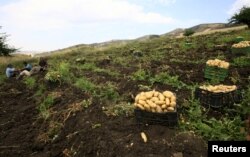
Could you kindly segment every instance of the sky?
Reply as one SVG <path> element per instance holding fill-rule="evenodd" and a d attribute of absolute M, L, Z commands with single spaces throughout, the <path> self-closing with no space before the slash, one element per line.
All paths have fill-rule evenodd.
<path fill-rule="evenodd" d="M 0 33 L 4 32 L 10 35 L 7 39 L 7 43 L 11 46 L 18 48 L 22 51 L 36 51 L 43 52 L 55 50 L 78 44 L 86 44 L 95 43 L 119 39 L 134 39 L 145 35 L 154 34 L 163 34 L 168 32 L 177 28 L 186 28 L 203 23 L 227 23 L 229 18 L 243 6 L 250 6 L 250 0 L 0 0 L 0 26 L 2 26 Z"/>

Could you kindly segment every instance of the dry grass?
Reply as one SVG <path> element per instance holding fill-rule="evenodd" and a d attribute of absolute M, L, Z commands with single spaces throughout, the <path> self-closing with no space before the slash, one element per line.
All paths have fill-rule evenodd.
<path fill-rule="evenodd" d="M 211 29 L 213 30 L 209 29 L 205 30 L 201 32 L 194 33 L 192 36 L 206 35 L 215 33 L 220 32 L 228 32 L 233 31 L 242 30 L 247 28 L 247 25 L 242 25 L 244 26 L 238 26 L 226 28 L 216 29 Z M 178 35 L 177 38 L 181 38 L 185 37 L 182 33 L 179 37 Z"/>
<path fill-rule="evenodd" d="M 220 32 L 225 32 L 237 30 L 241 30 L 247 28 L 247 26 L 245 25 L 243 26 L 238 26 L 227 28 L 218 29 L 212 30 L 208 30 L 201 32 L 195 33 L 194 36 L 200 35 L 204 35 Z"/>
<path fill-rule="evenodd" d="M 11 56 L 6 57 L 4 56 L 0 56 L 0 65 L 6 65 L 11 63 L 20 62 L 25 60 L 29 60 L 33 57 L 27 56 L 29 55 L 16 54 Z"/>
<path fill-rule="evenodd" d="M 19 68 L 17 67 L 21 68 L 23 60 L 24 61 L 31 62 L 38 61 L 37 58 L 32 57 L 28 55 L 19 54 L 15 54 L 7 57 L 3 56 L 0 56 L 0 75 L 4 73 L 4 70 L 8 64 L 13 64 L 15 68 Z"/>

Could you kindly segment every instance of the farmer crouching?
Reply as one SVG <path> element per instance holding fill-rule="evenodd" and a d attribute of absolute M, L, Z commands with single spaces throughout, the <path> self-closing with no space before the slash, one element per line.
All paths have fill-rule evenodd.
<path fill-rule="evenodd" d="M 41 70 L 41 66 L 37 65 L 35 66 L 29 71 L 27 70 L 23 70 L 19 75 L 17 78 L 18 79 L 20 79 L 24 76 L 29 76 L 39 73 Z"/>
<path fill-rule="evenodd" d="M 6 70 L 6 74 L 7 78 L 15 77 L 17 75 L 18 71 L 14 68 L 12 64 L 8 64 Z"/>

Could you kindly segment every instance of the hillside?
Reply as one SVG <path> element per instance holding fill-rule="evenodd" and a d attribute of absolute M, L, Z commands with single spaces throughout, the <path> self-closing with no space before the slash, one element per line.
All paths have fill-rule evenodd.
<path fill-rule="evenodd" d="M 80 45 L 65 49 L 59 50 L 46 56 L 49 66 L 47 70 L 32 76 L 17 80 L 16 78 L 6 79 L 5 74 L 5 67 L 10 62 L 18 69 L 22 68 L 22 61 L 26 60 L 34 65 L 38 63 L 38 58 L 22 58 L 18 60 L 9 60 L 9 62 L 0 62 L 0 145 L 0 156 L 7 157 L 25 156 L 42 157 L 111 157 L 115 156 L 124 157 L 207 157 L 207 142 L 211 140 L 223 140 L 227 141 L 250 140 L 249 116 L 250 88 L 250 59 L 248 55 L 233 53 L 231 47 L 236 41 L 236 37 L 241 36 L 246 40 L 250 40 L 250 30 L 241 29 L 233 31 L 221 32 L 184 38 L 171 38 L 167 36 L 162 36 L 148 40 L 135 40 L 122 44 L 115 42 L 101 46 L 95 45 Z M 137 94 L 154 90 L 159 92 L 172 91 L 176 97 L 174 111 L 163 111 L 169 114 L 176 114 L 176 118 L 165 118 L 163 125 L 155 125 L 151 123 L 144 124 L 137 121 L 134 110 L 134 105 Z M 238 89 L 228 99 L 224 99 L 221 107 L 213 108 L 204 104 L 195 96 L 197 87 L 208 84 L 213 85 L 217 84 L 236 85 Z M 227 76 L 221 81 L 217 79 L 211 80 L 204 78 L 204 70 L 208 59 L 221 59 L 230 63 Z M 146 134 L 147 142 L 144 142 L 141 136 L 141 131 Z M 167 98 L 158 96 L 160 101 L 164 103 Z M 159 115 L 150 120 L 159 121 Z M 177 125 L 169 125 L 174 121 L 178 121 Z"/>
<path fill-rule="evenodd" d="M 87 44 L 81 44 L 65 48 L 53 51 L 41 53 L 36 53 L 35 56 L 45 56 L 50 55 L 53 53 L 60 53 L 65 52 L 67 53 L 72 51 L 76 51 L 79 49 L 83 49 L 87 47 L 93 47 L 101 49 L 103 49 L 114 46 L 118 47 L 121 46 L 125 45 L 132 42 L 152 40 L 153 39 L 158 38 L 162 36 L 163 37 L 183 37 L 183 32 L 184 34 L 185 29 L 191 29 L 195 32 L 193 36 L 207 34 L 218 32 L 229 31 L 245 29 L 246 27 L 245 25 L 235 26 L 222 23 L 212 23 L 208 24 L 201 24 L 188 28 L 178 28 L 174 30 L 164 34 L 158 35 L 153 35 L 155 34 L 150 35 L 146 35 L 132 40 L 113 40 L 99 43 Z"/>

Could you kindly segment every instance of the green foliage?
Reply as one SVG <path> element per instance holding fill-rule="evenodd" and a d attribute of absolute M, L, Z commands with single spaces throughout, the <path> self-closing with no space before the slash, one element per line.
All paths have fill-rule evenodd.
<path fill-rule="evenodd" d="M 250 7 L 244 7 L 242 8 L 241 8 L 240 12 L 233 15 L 229 20 L 230 23 L 242 24 L 241 23 L 248 25 L 248 28 L 250 28 Z"/>
<path fill-rule="evenodd" d="M 97 124 L 92 124 L 92 129 L 95 129 L 101 127 L 101 124 L 99 123 L 95 123 Z"/>
<path fill-rule="evenodd" d="M 131 78 L 134 80 L 144 81 L 148 79 L 150 76 L 147 71 L 144 70 L 144 69 L 140 69 L 138 70 L 132 74 Z"/>
<path fill-rule="evenodd" d="M 119 93 L 117 91 L 117 87 L 111 83 L 109 82 L 108 84 L 104 85 L 104 88 L 100 90 L 101 94 L 100 92 L 100 98 L 107 100 L 109 100 L 113 101 L 118 99 L 119 97 Z"/>
<path fill-rule="evenodd" d="M 46 119 L 49 118 L 50 115 L 49 108 L 53 105 L 54 101 L 54 97 L 49 95 L 50 96 L 47 96 L 39 106 L 38 109 L 40 114 L 42 118 Z"/>
<path fill-rule="evenodd" d="M 96 85 L 89 81 L 87 78 L 83 77 L 78 79 L 77 79 L 74 85 L 78 88 L 83 90 L 87 92 L 91 92 L 89 93 L 95 92 L 93 91 L 97 88 Z"/>
<path fill-rule="evenodd" d="M 34 88 L 36 84 L 36 80 L 34 78 L 30 77 L 26 77 L 24 80 L 24 82 L 28 88 L 33 89 Z"/>
<path fill-rule="evenodd" d="M 18 49 L 12 48 L 7 44 L 6 43 L 7 34 L 6 36 L 4 33 L 0 33 L 0 56 L 3 56 L 1 55 L 6 56 L 7 56 L 12 53 L 13 53 Z M 1 25 L 0 27 L 1 29 Z"/>
<path fill-rule="evenodd" d="M 6 78 L 6 76 L 5 75 L 1 75 L 0 73 L 0 85 L 3 84 Z"/>
<path fill-rule="evenodd" d="M 63 79 L 64 78 L 65 78 L 69 76 L 70 74 L 70 64 L 69 63 L 61 62 L 59 65 L 58 71 Z"/>
<path fill-rule="evenodd" d="M 156 82 L 159 83 L 170 85 L 179 89 L 184 88 L 182 87 L 186 87 L 186 84 L 181 81 L 180 81 L 178 76 L 170 76 L 170 74 L 166 72 L 161 72 L 163 73 L 160 73 L 156 75 L 155 76 L 155 77 L 150 79 L 150 81 L 152 84 Z"/>
<path fill-rule="evenodd" d="M 186 29 L 183 35 L 186 36 L 190 36 L 195 33 L 192 29 Z"/>
<path fill-rule="evenodd" d="M 56 82 L 61 82 L 61 76 L 59 72 L 57 71 L 49 71 L 45 76 L 45 80 L 55 83 Z"/>
<path fill-rule="evenodd" d="M 97 69 L 96 65 L 93 63 L 85 63 L 85 64 L 79 67 L 81 69 L 95 71 L 93 70 Z"/>
<path fill-rule="evenodd" d="M 46 89 L 45 85 L 44 84 L 40 84 L 37 91 L 36 90 L 35 96 L 38 97 L 42 96 Z"/>
<path fill-rule="evenodd" d="M 240 57 L 234 58 L 233 61 L 233 65 L 240 67 L 250 66 L 250 57 L 242 56 Z"/>
<path fill-rule="evenodd" d="M 239 113 L 243 115 L 243 116 L 246 115 L 250 115 L 250 84 L 247 89 L 243 91 L 243 100 L 240 107 Z"/>
<path fill-rule="evenodd" d="M 87 100 L 83 100 L 81 103 L 82 107 L 84 108 L 88 108 L 92 103 L 92 99 L 85 99 Z"/>
<path fill-rule="evenodd" d="M 132 116 L 134 113 L 134 106 L 130 103 L 125 102 L 121 102 L 121 103 L 107 107 L 107 109 L 104 109 L 104 113 L 109 116 Z"/>
<path fill-rule="evenodd" d="M 171 57 L 170 62 L 176 63 L 180 63 L 193 64 L 204 64 L 205 62 L 205 60 L 204 59 L 196 60 L 181 59 L 177 58 L 172 58 Z"/>
<path fill-rule="evenodd" d="M 59 134 L 61 129 L 63 126 L 63 124 L 58 122 L 52 121 L 50 121 L 49 128 L 48 132 L 47 133 L 50 139 L 54 140 L 57 136 L 58 138 L 58 134 Z"/>
<path fill-rule="evenodd" d="M 185 103 L 189 104 L 184 106 L 188 106 L 187 113 L 187 117 L 185 117 L 180 126 L 182 129 L 187 130 L 191 130 L 207 139 L 208 140 L 244 140 L 245 136 L 245 134 L 239 131 L 241 130 L 241 129 L 244 125 L 240 117 L 241 116 L 235 116 L 232 118 L 224 117 L 220 119 L 210 118 L 209 118 L 203 113 L 202 108 L 197 100 L 191 99 Z"/>

